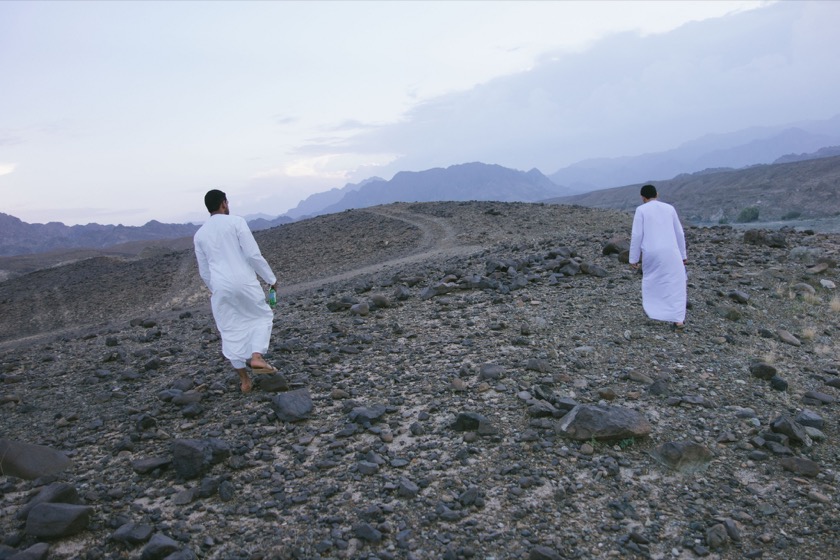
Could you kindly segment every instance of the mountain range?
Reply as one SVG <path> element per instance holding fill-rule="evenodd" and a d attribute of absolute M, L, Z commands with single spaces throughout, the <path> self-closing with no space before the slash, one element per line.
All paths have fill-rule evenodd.
<path fill-rule="evenodd" d="M 536 168 L 526 172 L 495 165 L 475 162 L 419 171 L 402 171 L 389 180 L 377 177 L 309 196 L 286 214 L 274 217 L 267 215 L 248 217 L 250 226 L 255 231 L 315 216 L 401 201 L 408 202 L 487 200 L 531 202 L 547 201 L 626 210 L 636 206 L 639 183 L 655 181 L 687 220 L 700 222 L 731 221 L 746 207 L 756 207 L 762 220 L 794 215 L 819 218 L 839 213 L 837 169 L 840 152 L 840 115 L 826 120 L 794 123 L 788 126 L 756 127 L 727 134 L 708 135 L 667 151 L 630 157 L 585 160 L 546 176 Z M 193 236 L 198 224 L 164 224 L 153 220 L 140 227 L 92 224 L 69 226 L 60 223 L 30 224 L 0 212 L 0 257 L 64 250 L 99 249 L 134 242 L 149 242 Z"/>
<path fill-rule="evenodd" d="M 525 173 L 496 166 L 484 166 L 478 163 L 457 165 L 444 169 L 398 173 L 389 181 L 377 178 L 310 196 L 285 215 L 294 219 L 398 201 L 465 200 L 533 201 L 568 196 L 642 182 L 667 180 L 686 173 L 702 172 L 711 169 L 740 169 L 759 164 L 783 163 L 805 158 L 820 158 L 838 154 L 840 143 L 840 114 L 830 119 L 799 122 L 781 126 L 754 127 L 730 133 L 708 135 L 663 152 L 616 158 L 605 158 L 584 160 L 545 176 L 537 168 Z"/>
<path fill-rule="evenodd" d="M 679 175 L 669 180 L 655 182 L 661 200 L 673 204 L 683 219 L 694 224 L 738 222 L 744 209 L 753 209 L 759 221 L 782 221 L 802 218 L 819 219 L 831 218 L 840 215 L 840 156 L 813 158 L 807 155 L 780 157 L 783 162 L 766 165 L 758 165 L 739 170 L 719 169 Z M 551 199 L 545 202 L 563 204 L 574 204 L 589 207 L 630 211 L 640 204 L 639 190 L 642 183 L 604 189 L 582 194 Z M 837 153 L 840 148 L 834 148 L 820 153 Z"/>

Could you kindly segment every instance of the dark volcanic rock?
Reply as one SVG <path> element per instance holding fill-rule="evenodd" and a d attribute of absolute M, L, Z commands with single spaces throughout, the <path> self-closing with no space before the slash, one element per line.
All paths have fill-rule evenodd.
<path fill-rule="evenodd" d="M 0 473 L 30 480 L 60 472 L 68 467 L 71 463 L 70 459 L 63 453 L 48 447 L 4 439 L 0 439 Z"/>
<path fill-rule="evenodd" d="M 93 507 L 80 505 L 53 503 L 40 503 L 31 510 L 27 517 L 25 530 L 27 535 L 45 538 L 58 538 L 74 535 L 86 529 L 93 511 Z"/>
<path fill-rule="evenodd" d="M 193 440 L 185 439 L 173 441 L 171 446 L 172 456 L 172 464 L 178 477 L 182 479 L 193 479 L 201 476 L 210 470 L 212 466 L 226 459 L 230 454 L 230 449 L 228 444 L 218 439 L 213 438 L 205 440 Z"/>
<path fill-rule="evenodd" d="M 651 426 L 645 417 L 636 411 L 624 408 L 599 405 L 579 405 L 566 414 L 558 423 L 558 431 L 562 434 L 573 439 L 583 441 L 592 439 L 597 440 L 615 440 L 639 437 L 644 437 L 650 434 Z"/>
<path fill-rule="evenodd" d="M 274 397 L 271 402 L 272 407 L 278 419 L 285 422 L 296 422 L 308 419 L 314 408 L 308 389 L 298 389 L 296 390 L 279 394 Z"/>
<path fill-rule="evenodd" d="M 639 275 L 626 266 L 625 251 L 603 255 L 605 241 L 629 238 L 632 214 L 546 204 L 450 202 L 400 203 L 308 219 L 257 233 L 258 244 L 280 279 L 281 297 L 275 312 L 269 356 L 283 376 L 254 376 L 254 390 L 243 395 L 220 341 L 192 251 L 140 258 L 89 259 L 0 282 L 0 424 L 6 440 L 35 443 L 72 459 L 72 468 L 31 479 L 0 476 L 0 557 L 22 552 L 40 540 L 51 545 L 47 557 L 146 558 L 530 558 L 806 557 L 810 560 L 835 560 L 834 491 L 840 466 L 836 413 L 840 368 L 837 352 L 836 269 L 812 270 L 822 259 L 837 259 L 838 235 L 785 230 L 787 248 L 745 244 L 738 226 L 696 227 L 685 221 L 690 270 L 687 327 L 682 333 L 644 316 Z M 43 490 L 56 483 L 71 486 L 93 511 L 84 531 L 69 537 L 31 537 L 19 518 Z M 800 346 L 781 342 L 780 329 L 794 334 Z M 735 290 L 750 296 L 744 305 L 728 297 Z M 420 292 L 436 285 L 442 292 L 425 300 Z M 352 305 L 368 303 L 368 315 L 353 314 Z M 773 389 L 774 376 L 788 383 L 785 393 Z M 279 417 L 273 402 L 290 394 Z M 751 370 L 753 362 L 772 366 L 773 370 Z M 214 452 L 213 440 L 223 442 L 227 452 Z M 177 461 L 174 446 L 188 441 Z"/>

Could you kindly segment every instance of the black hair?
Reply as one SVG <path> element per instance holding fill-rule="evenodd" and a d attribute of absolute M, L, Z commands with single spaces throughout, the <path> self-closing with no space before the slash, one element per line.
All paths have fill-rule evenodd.
<path fill-rule="evenodd" d="M 653 184 L 645 184 L 641 189 L 640 193 L 642 197 L 648 199 L 652 199 L 657 197 L 657 191 Z"/>
<path fill-rule="evenodd" d="M 205 205 L 210 213 L 218 211 L 221 205 L 226 199 L 226 194 L 218 189 L 214 189 L 207 192 L 204 199 Z"/>

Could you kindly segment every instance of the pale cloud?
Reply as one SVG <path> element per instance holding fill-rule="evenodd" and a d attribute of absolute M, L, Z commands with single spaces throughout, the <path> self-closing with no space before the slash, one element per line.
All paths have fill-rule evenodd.
<path fill-rule="evenodd" d="M 0 176 L 11 174 L 16 169 L 16 164 L 12 163 L 0 163 Z"/>
<path fill-rule="evenodd" d="M 298 118 L 290 116 L 278 115 L 273 116 L 273 121 L 275 125 L 282 126 L 294 124 L 300 120 Z"/>
<path fill-rule="evenodd" d="M 376 168 L 394 161 L 399 156 L 395 154 L 373 153 L 375 154 L 333 153 L 312 157 L 297 159 L 276 167 L 253 174 L 249 179 L 253 180 L 279 178 L 304 178 L 337 181 L 347 180 L 353 173 L 360 169 Z"/>

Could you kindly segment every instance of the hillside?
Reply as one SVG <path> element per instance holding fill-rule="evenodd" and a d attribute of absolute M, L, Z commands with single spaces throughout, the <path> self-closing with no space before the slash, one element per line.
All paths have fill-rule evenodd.
<path fill-rule="evenodd" d="M 193 235 L 199 226 L 190 224 L 165 224 L 153 220 L 142 226 L 105 225 L 93 224 L 69 226 L 56 222 L 44 224 L 29 224 L 13 216 L 0 213 L 0 256 L 9 256 L 54 251 L 58 249 L 97 249 L 135 241 L 167 240 Z"/>
<path fill-rule="evenodd" d="M 667 181 L 654 181 L 660 194 L 660 199 L 675 206 L 683 219 L 693 223 L 734 222 L 744 208 L 753 207 L 759 209 L 759 221 L 777 221 L 795 216 L 802 218 L 832 218 L 840 214 L 840 156 L 768 165 L 757 165 L 746 169 L 732 170 L 711 170 L 690 174 L 683 174 Z M 640 204 L 639 190 L 642 183 L 553 199 L 545 202 L 576 204 L 589 207 L 630 211 Z"/>
<path fill-rule="evenodd" d="M 743 233 L 727 226 L 687 227 L 690 305 L 685 333 L 645 318 L 640 303 L 640 278 L 607 246 L 629 236 L 629 213 L 551 204 L 450 202 L 385 205 L 321 216 L 255 234 L 281 285 L 269 357 L 281 374 L 259 378 L 254 393 L 241 394 L 231 366 L 220 356 L 220 343 L 190 250 L 136 260 L 92 259 L 0 282 L 0 448 L 37 443 L 73 462 L 60 473 L 31 480 L 0 476 L 0 556 L 66 558 L 453 558 L 792 558 L 831 560 L 837 557 L 840 456 L 840 392 L 838 236 L 795 231 Z M 44 537 L 73 511 L 83 512 L 77 523 Z M 18 458 L 4 455 L 0 467 Z"/>

